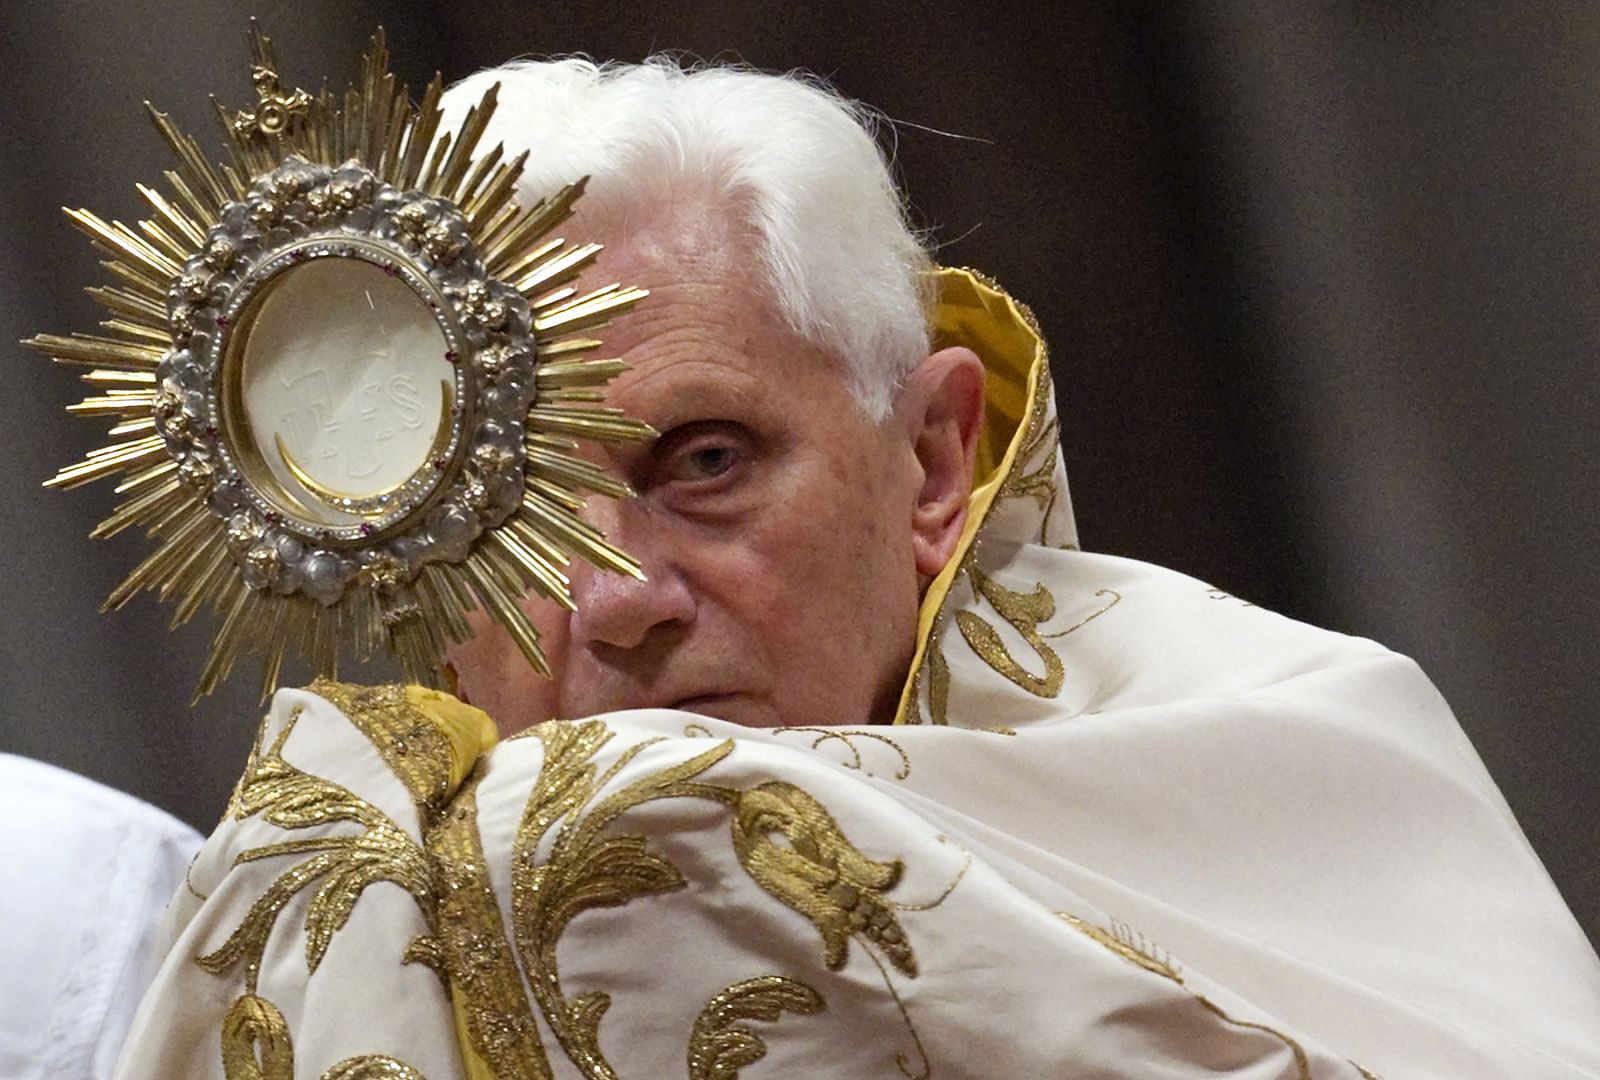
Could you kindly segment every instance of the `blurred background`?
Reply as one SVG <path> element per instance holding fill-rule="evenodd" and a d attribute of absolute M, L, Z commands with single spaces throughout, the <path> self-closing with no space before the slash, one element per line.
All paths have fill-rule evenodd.
<path fill-rule="evenodd" d="M 142 213 L 134 182 L 156 183 L 169 159 L 139 107 L 147 97 L 214 149 L 209 93 L 234 106 L 250 102 L 246 16 L 257 14 L 276 42 L 288 84 L 345 83 L 375 24 L 386 26 L 397 73 L 417 89 L 438 69 L 450 80 L 519 55 L 576 52 L 630 61 L 661 49 L 815 72 L 887 114 L 898 172 L 944 263 L 981 267 L 1034 307 L 1052 344 L 1069 472 L 1085 547 L 1167 564 L 1294 617 L 1376 639 L 1417 658 L 1443 690 L 1591 940 L 1600 937 L 1600 804 L 1595 552 L 1600 546 L 1600 8 L 1592 4 L 1446 5 L 1224 0 L 1159 4 L 875 5 L 860 2 L 430 3 L 383 0 L 116 3 L 0 1 L 0 341 L 91 327 L 103 316 L 81 288 L 103 282 L 94 251 L 58 212 L 63 204 L 131 221 Z M 81 393 L 74 373 L 8 344 L 0 400 L 5 457 L 0 473 L 0 749 L 48 760 L 139 795 L 208 830 L 244 760 L 259 710 L 251 674 L 192 709 L 186 704 L 208 640 L 201 624 L 173 636 L 153 598 L 101 617 L 97 605 L 140 556 L 142 538 L 85 539 L 113 503 L 108 484 L 60 495 L 38 484 L 97 443 L 99 428 L 61 415 Z"/>

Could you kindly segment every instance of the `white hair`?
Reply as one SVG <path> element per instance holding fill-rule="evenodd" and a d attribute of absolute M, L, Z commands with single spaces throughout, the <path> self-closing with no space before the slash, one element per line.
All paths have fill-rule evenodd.
<path fill-rule="evenodd" d="M 886 416 L 901 380 L 926 356 L 929 346 L 925 307 L 929 256 L 915 236 L 875 135 L 875 115 L 813 79 L 716 65 L 686 69 L 675 58 L 658 56 L 638 65 L 571 59 L 514 62 L 467 77 L 445 94 L 446 124 L 457 127 L 492 83 L 500 83 L 499 104 L 481 145 L 504 144 L 507 158 L 530 151 L 517 193 L 525 206 L 586 175 L 591 178 L 579 206 L 583 216 L 631 215 L 683 193 L 712 196 L 744 219 L 755 238 L 765 286 L 778 311 L 802 338 L 844 360 L 851 390 L 869 418 Z"/>

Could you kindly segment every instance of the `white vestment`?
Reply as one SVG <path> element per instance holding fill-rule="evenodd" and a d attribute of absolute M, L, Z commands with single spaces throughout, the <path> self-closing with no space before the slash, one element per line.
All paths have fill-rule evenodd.
<path fill-rule="evenodd" d="M 278 694 L 229 811 L 194 866 L 168 917 L 170 951 L 121 1062 L 124 1077 L 747 1077 L 1237 1077 L 1244 1080 L 1600 1078 L 1600 966 L 1444 702 L 1412 663 L 1371 642 L 1305 627 L 1166 569 L 1076 550 L 1043 351 L 1023 310 L 982 280 L 947 271 L 938 328 L 941 344 L 970 343 L 990 365 L 988 425 L 963 553 L 930 588 L 899 726 L 751 730 L 675 711 L 634 711 L 547 725 L 496 746 L 483 715 L 431 691 L 324 684 Z"/>

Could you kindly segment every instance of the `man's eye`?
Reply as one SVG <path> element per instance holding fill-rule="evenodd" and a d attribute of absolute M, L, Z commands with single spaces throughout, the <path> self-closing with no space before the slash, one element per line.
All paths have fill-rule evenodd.
<path fill-rule="evenodd" d="M 706 482 L 722 477 L 735 467 L 739 459 L 739 452 L 734 446 L 717 443 L 689 447 L 675 455 L 668 471 L 671 481 L 686 483 Z"/>
<path fill-rule="evenodd" d="M 733 466 L 735 459 L 735 452 L 732 447 L 723 446 L 700 448 L 689 453 L 689 471 L 697 477 L 712 478 L 721 475 Z"/>

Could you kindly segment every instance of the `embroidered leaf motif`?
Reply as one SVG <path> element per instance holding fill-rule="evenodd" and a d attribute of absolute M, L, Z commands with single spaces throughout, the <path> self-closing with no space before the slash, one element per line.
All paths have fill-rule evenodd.
<path fill-rule="evenodd" d="M 305 927 L 308 938 L 307 955 L 310 971 L 319 965 L 335 933 L 346 924 L 360 895 L 368 887 L 384 880 L 403 887 L 425 907 L 431 906 L 431 882 L 427 865 L 421 849 L 399 830 L 380 825 L 355 838 L 340 852 L 343 856 L 328 873 L 311 901 Z"/>
<path fill-rule="evenodd" d="M 438 937 L 429 934 L 415 936 L 407 947 L 402 957 L 402 963 L 419 963 L 433 970 L 443 978 L 446 972 L 445 962 L 442 943 Z"/>
<path fill-rule="evenodd" d="M 1059 419 L 1052 418 L 1047 424 L 1038 425 L 1038 416 L 1030 417 L 1026 440 L 1018 452 L 1012 471 L 1005 477 L 998 494 L 998 498 L 1032 497 L 1042 510 L 1048 510 L 1056 497 L 1057 493 L 1053 475 L 1059 451 Z M 1040 450 L 1048 446 L 1050 450 L 1034 468 L 1028 470 L 1024 463 L 1035 460 Z M 1050 390 L 1046 386 L 1036 397 L 1037 404 L 1046 404 Z"/>
<path fill-rule="evenodd" d="M 1176 965 L 1168 958 L 1162 958 L 1148 943 L 1134 937 L 1130 931 L 1108 930 L 1069 913 L 1059 912 L 1058 917 L 1107 949 L 1145 969 L 1182 985 L 1184 980 Z"/>
<path fill-rule="evenodd" d="M 283 1014 L 269 1001 L 250 993 L 236 1000 L 224 1017 L 221 1038 L 224 1077 L 228 1080 L 293 1080 L 294 1065 L 291 1037 Z"/>
<path fill-rule="evenodd" d="M 1282 1043 L 1290 1052 L 1296 1064 L 1296 1080 L 1312 1080 L 1308 1055 L 1299 1042 L 1291 1036 L 1267 1024 L 1235 1018 L 1203 994 L 1190 988 L 1179 969 L 1170 959 L 1159 956 L 1151 946 L 1124 928 L 1106 929 L 1066 912 L 1056 912 L 1057 916 L 1068 925 L 1115 954 L 1149 972 L 1175 983 L 1191 995 L 1198 1004 L 1232 1027 L 1262 1033 Z"/>
<path fill-rule="evenodd" d="M 756 1020 L 768 1023 L 776 1022 L 784 1011 L 806 1015 L 818 1013 L 825 1008 L 825 1001 L 815 990 L 793 979 L 771 975 L 737 982 L 715 995 L 701 1011 L 692 1028 L 688 1050 L 688 1080 L 738 1080 L 739 1070 L 765 1056 L 767 1048 L 762 1038 L 737 1021 Z"/>
<path fill-rule="evenodd" d="M 918 974 L 915 958 L 892 906 L 881 894 L 897 885 L 903 871 L 902 862 L 879 863 L 868 858 L 852 845 L 828 811 L 807 792 L 787 782 L 771 781 L 739 793 L 733 821 L 733 845 L 741 865 L 765 891 L 811 921 L 823 938 L 825 964 L 834 971 L 844 965 L 850 937 L 858 932 L 880 948 L 894 966 L 909 977 Z M 782 835 L 788 846 L 773 841 L 773 834 Z"/>
<path fill-rule="evenodd" d="M 596 907 L 621 905 L 635 898 L 674 890 L 685 885 L 681 874 L 666 860 L 646 850 L 644 837 L 633 835 L 618 835 L 596 841 L 573 857 L 569 875 L 552 881 L 550 920 L 557 932 L 580 912 Z"/>
<path fill-rule="evenodd" d="M 542 725 L 531 732 L 542 742 L 545 755 L 539 776 L 524 812 L 519 833 L 541 838 L 556 821 L 578 809 L 592 794 L 595 772 L 592 757 L 613 735 L 602 723 L 587 721 L 575 724 L 554 723 Z"/>
<path fill-rule="evenodd" d="M 616 1074 L 599 1049 L 598 1026 L 611 1001 L 608 994 L 595 990 L 569 1000 L 561 989 L 556 945 L 571 920 L 584 911 L 682 888 L 685 879 L 667 860 L 647 850 L 643 836 L 601 834 L 619 815 L 645 802 L 663 798 L 700 797 L 728 804 L 734 794 L 721 786 L 696 782 L 695 778 L 731 752 L 734 744 L 726 740 L 701 754 L 650 774 L 595 802 L 598 793 L 644 750 L 660 740 L 647 740 L 629 747 L 599 776 L 592 758 L 613 735 L 599 720 L 578 723 L 552 722 L 535 729 L 546 754 L 520 824 L 513 852 L 513 904 L 515 939 L 535 1002 L 568 1057 L 589 1080 L 615 1080 Z M 540 844 L 560 822 L 546 859 L 539 860 Z"/>
<path fill-rule="evenodd" d="M 290 1033 L 281 1011 L 268 1000 L 253 994 L 245 994 L 231 1006 L 223 1021 L 222 1040 L 224 1080 L 294 1080 L 294 1055 Z M 360 1055 L 337 1063 L 322 1074 L 321 1080 L 426 1080 L 418 1070 L 388 1055 Z"/>
<path fill-rule="evenodd" d="M 419 1071 L 395 1058 L 385 1055 L 363 1055 L 339 1062 L 324 1072 L 319 1080 L 426 1080 Z"/>
<path fill-rule="evenodd" d="M 243 819 L 258 814 L 267 822 L 287 830 L 323 827 L 340 822 L 356 822 L 366 827 L 360 834 L 294 839 L 247 849 L 236 857 L 235 866 L 281 855 L 309 854 L 313 856 L 283 872 L 254 903 L 242 921 L 220 948 L 195 960 L 204 969 L 219 976 L 245 960 L 246 989 L 253 995 L 266 945 L 281 909 L 300 891 L 321 881 L 310 902 L 305 924 L 308 972 L 316 972 L 335 933 L 346 924 L 357 900 L 368 886 L 384 880 L 401 886 L 415 898 L 431 931 L 434 911 L 431 874 L 421 847 L 385 814 L 341 786 L 302 771 L 285 761 L 281 753 L 302 712 L 295 710 L 269 749 L 262 751 L 259 733 L 256 750 L 230 804 L 236 817 Z"/>
<path fill-rule="evenodd" d="M 271 824 L 289 830 L 319 826 L 347 820 L 370 825 L 383 817 L 376 810 L 341 787 L 301 771 L 283 760 L 282 751 L 302 712 L 296 708 L 268 750 L 263 752 L 261 746 L 266 726 L 264 721 L 246 768 L 230 802 L 229 812 L 233 818 L 240 820 L 259 814 Z"/>
<path fill-rule="evenodd" d="M 248 990 L 254 991 L 265 946 L 280 911 L 294 895 L 336 865 L 338 857 L 335 853 L 325 852 L 295 866 L 278 877 L 252 905 L 238 926 L 220 948 L 210 953 L 197 957 L 196 964 L 215 976 L 224 974 L 242 960 L 246 960 L 245 982 Z"/>
<path fill-rule="evenodd" d="M 1012 592 L 973 566 L 969 571 L 974 587 L 1038 655 L 1045 668 L 1043 677 L 1034 675 L 1017 662 L 1006 647 L 995 627 L 973 612 L 957 611 L 957 623 L 965 640 L 988 666 L 1023 690 L 1042 698 L 1053 698 L 1060 693 L 1064 680 L 1064 667 L 1059 656 L 1038 632 L 1038 626 L 1055 615 L 1056 604 L 1049 590 L 1040 583 L 1032 594 Z"/>

